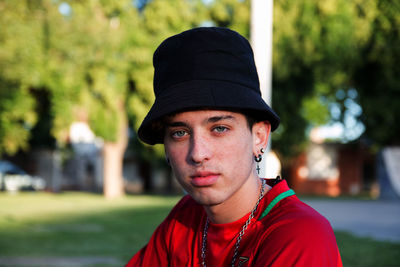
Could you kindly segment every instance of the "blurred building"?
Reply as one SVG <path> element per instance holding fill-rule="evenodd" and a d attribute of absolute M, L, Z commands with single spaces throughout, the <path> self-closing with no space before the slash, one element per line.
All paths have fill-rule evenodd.
<path fill-rule="evenodd" d="M 88 124 L 84 121 L 77 121 L 71 124 L 69 134 L 69 139 L 73 154 L 66 162 L 65 171 L 63 176 L 64 178 L 64 187 L 70 186 L 89 191 L 96 191 L 101 192 L 103 187 L 102 141 L 94 135 Z"/>
<path fill-rule="evenodd" d="M 312 142 L 304 153 L 303 153 L 295 159 L 291 169 L 291 175 L 290 179 L 291 185 L 297 193 L 306 194 L 335 196 L 342 195 L 356 195 L 364 192 L 368 192 L 374 195 L 376 190 L 375 167 L 374 159 L 370 153 L 359 145 L 355 144 L 323 143 Z"/>

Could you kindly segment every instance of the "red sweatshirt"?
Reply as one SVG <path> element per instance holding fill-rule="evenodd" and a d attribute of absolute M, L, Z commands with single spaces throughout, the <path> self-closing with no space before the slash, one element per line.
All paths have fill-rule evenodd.
<path fill-rule="evenodd" d="M 328 266 L 334 267 L 342 266 L 340 255 L 330 223 L 311 207 L 300 201 L 288 187 L 285 180 L 272 187 L 262 199 L 251 223 L 245 233 L 241 241 L 235 266 L 294 266 L 315 267 Z M 196 203 L 189 195 L 183 197 L 153 234 L 148 244 L 139 251 L 128 263 L 125 267 L 142 266 L 150 267 L 165 266 L 201 266 L 202 235 L 207 216 L 202 206 Z M 224 224 L 209 224 L 207 239 L 206 260 L 206 266 L 230 266 L 237 237 L 250 213 L 235 222 Z"/>

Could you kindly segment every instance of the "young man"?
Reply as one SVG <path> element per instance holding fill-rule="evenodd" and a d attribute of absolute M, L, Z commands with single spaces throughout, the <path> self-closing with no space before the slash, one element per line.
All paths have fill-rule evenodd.
<path fill-rule="evenodd" d="M 259 178 L 255 167 L 261 159 L 267 145 L 270 132 L 278 127 L 280 119 L 261 97 L 258 78 L 251 48 L 247 40 L 234 31 L 222 28 L 196 28 L 168 38 L 156 50 L 153 61 L 155 70 L 154 79 L 155 102 L 139 129 L 139 137 L 148 144 L 164 143 L 166 156 L 177 179 L 188 194 L 175 206 L 169 215 L 155 231 L 148 244 L 135 255 L 126 266 L 318 266 L 342 266 L 334 234 L 328 221 L 310 207 L 300 201 L 284 180 Z"/>

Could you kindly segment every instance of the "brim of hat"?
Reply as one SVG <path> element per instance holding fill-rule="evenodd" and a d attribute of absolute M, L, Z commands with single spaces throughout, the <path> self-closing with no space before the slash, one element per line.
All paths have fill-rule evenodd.
<path fill-rule="evenodd" d="M 256 91 L 245 86 L 227 81 L 211 80 L 193 80 L 184 82 L 167 89 L 157 97 L 154 103 L 138 130 L 138 135 L 141 140 L 146 143 L 152 145 L 159 143 L 163 143 L 163 134 L 154 130 L 153 123 L 168 115 L 189 110 L 204 109 L 239 110 L 247 113 L 254 117 L 260 121 L 269 121 L 271 125 L 271 131 L 274 131 L 280 123 L 280 119 L 276 113 L 270 108 Z"/>

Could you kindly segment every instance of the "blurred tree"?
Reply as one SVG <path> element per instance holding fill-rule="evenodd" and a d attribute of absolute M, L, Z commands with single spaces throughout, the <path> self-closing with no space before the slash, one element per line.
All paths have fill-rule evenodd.
<path fill-rule="evenodd" d="M 363 137 L 368 140 L 368 143 L 372 143 L 375 150 L 382 146 L 395 145 L 400 145 L 400 66 L 399 62 L 400 58 L 400 2 L 395 0 L 377 0 L 375 9 L 376 15 L 371 21 L 371 35 L 368 36 L 366 44 L 361 50 L 361 61 L 355 73 L 355 87 L 359 94 L 359 100 L 363 110 L 361 119 L 366 128 Z"/>
<path fill-rule="evenodd" d="M 32 86 L 40 86 L 40 67 L 43 44 L 41 42 L 42 24 L 36 20 L 29 12 L 26 7 L 26 3 L 18 1 L 1 1 L 0 6 L 0 98 L 0 155 L 4 153 L 14 154 L 20 149 L 28 150 L 28 142 L 30 135 L 30 131 L 34 126 L 37 120 L 37 115 L 35 111 L 35 100 L 29 92 Z"/>
<path fill-rule="evenodd" d="M 43 22 L 46 29 L 44 36 L 48 41 L 45 53 L 45 72 L 42 77 L 46 87 L 51 93 L 51 111 L 53 119 L 53 126 L 51 130 L 60 145 L 65 144 L 68 140 L 69 126 L 75 121 L 85 119 L 96 135 L 104 140 L 103 150 L 104 164 L 104 193 L 106 197 L 113 198 L 123 194 L 122 162 L 124 153 L 127 143 L 127 124 L 126 98 L 129 93 L 127 85 L 128 81 L 129 62 L 135 60 L 135 55 L 130 54 L 125 42 L 131 29 L 140 34 L 139 19 L 135 8 L 130 1 L 108 1 L 71 1 L 67 2 L 41 1 L 41 7 L 44 11 Z"/>
<path fill-rule="evenodd" d="M 374 1 L 365 0 L 351 1 L 339 0 L 317 1 L 295 1 L 279 0 L 275 2 L 274 13 L 273 80 L 273 104 L 282 120 L 282 125 L 273 138 L 273 144 L 285 157 L 296 154 L 302 150 L 305 144 L 307 128 L 328 123 L 330 116 L 329 104 L 337 101 L 335 91 L 354 87 L 352 73 L 361 60 L 358 49 L 364 45 L 371 33 L 370 21 L 375 17 Z"/>
<path fill-rule="evenodd" d="M 250 29 L 249 25 L 250 19 L 250 0 L 216 0 L 210 2 L 208 10 L 210 20 L 217 26 L 222 27 L 227 27 L 238 32 L 249 39 Z"/>

